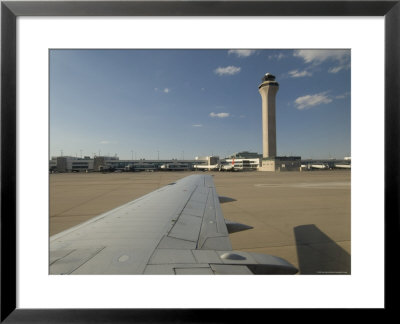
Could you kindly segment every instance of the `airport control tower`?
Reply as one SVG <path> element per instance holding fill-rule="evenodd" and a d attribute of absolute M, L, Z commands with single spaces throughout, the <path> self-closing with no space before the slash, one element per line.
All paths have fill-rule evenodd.
<path fill-rule="evenodd" d="M 275 79 L 275 76 L 267 72 L 262 79 L 262 82 L 259 86 L 259 91 L 262 98 L 262 122 L 263 154 L 262 163 L 258 170 L 261 171 L 279 171 L 300 170 L 301 166 L 301 156 L 277 156 L 276 133 L 276 95 L 280 86 Z"/>
<path fill-rule="evenodd" d="M 262 118 L 263 140 L 263 158 L 272 158 L 276 157 L 277 152 L 276 143 L 276 108 L 275 99 L 279 88 L 279 84 L 275 80 L 275 76 L 267 72 L 263 78 L 262 77 L 262 82 L 259 86 L 259 92 L 262 98 Z"/>

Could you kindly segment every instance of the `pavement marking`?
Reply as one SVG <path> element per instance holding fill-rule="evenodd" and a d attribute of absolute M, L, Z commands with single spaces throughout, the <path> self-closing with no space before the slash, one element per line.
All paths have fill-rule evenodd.
<path fill-rule="evenodd" d="M 295 188 L 316 189 L 350 189 L 351 183 L 349 182 L 322 182 L 320 183 L 294 183 L 284 184 L 264 183 L 254 184 L 255 187 L 276 188 L 286 187 Z"/>

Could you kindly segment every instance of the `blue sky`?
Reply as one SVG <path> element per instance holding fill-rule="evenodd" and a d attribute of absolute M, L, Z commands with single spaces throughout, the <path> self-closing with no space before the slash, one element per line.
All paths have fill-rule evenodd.
<path fill-rule="evenodd" d="M 345 50 L 117 50 L 50 50 L 50 156 L 68 155 L 73 156 L 116 155 L 123 159 L 137 158 L 156 159 L 192 159 L 196 156 L 215 155 L 222 157 L 241 151 L 262 152 L 261 97 L 257 88 L 266 72 L 274 74 L 280 86 L 276 99 L 277 137 L 277 152 L 278 156 L 295 155 L 305 158 L 342 158 L 350 155 L 351 126 L 350 91 L 350 50 Z"/>

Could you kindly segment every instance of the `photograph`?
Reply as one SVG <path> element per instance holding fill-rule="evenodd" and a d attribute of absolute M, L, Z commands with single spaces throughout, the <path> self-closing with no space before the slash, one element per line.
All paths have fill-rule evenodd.
<path fill-rule="evenodd" d="M 0 322 L 103 323 L 231 323 L 243 318 L 266 318 L 271 311 L 364 309 L 391 310 L 397 307 L 392 295 L 397 282 L 391 251 L 399 235 L 399 100 L 400 0 L 228 1 L 135 1 L 35 1 L 4 0 L 1 4 L 1 132 L 2 136 L 1 289 Z"/>
<path fill-rule="evenodd" d="M 48 52 L 49 68 L 49 275 L 56 275 L 319 275 L 351 275 L 351 48 L 297 49 L 232 48 L 212 49 L 112 49 L 50 48 Z"/>

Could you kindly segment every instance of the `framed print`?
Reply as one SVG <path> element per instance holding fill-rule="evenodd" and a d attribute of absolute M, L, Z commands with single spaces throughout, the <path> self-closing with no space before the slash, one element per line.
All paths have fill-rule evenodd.
<path fill-rule="evenodd" d="M 1 320 L 7 322 L 144 322 L 150 320 L 160 322 L 223 322 L 239 313 L 262 317 L 270 309 L 329 308 L 363 308 L 390 309 L 395 305 L 391 297 L 398 280 L 393 272 L 395 267 L 390 249 L 399 233 L 398 173 L 399 165 L 399 109 L 400 5 L 397 1 L 259 1 L 1 1 L 1 159 L 2 163 L 1 232 Z M 351 152 L 342 153 L 352 157 L 351 184 L 351 240 L 338 242 L 338 248 L 331 252 L 332 262 L 350 258 L 344 251 L 351 248 L 351 268 L 344 269 L 345 276 L 330 275 L 329 271 L 302 276 L 212 276 L 120 276 L 118 271 L 111 276 L 89 276 L 97 271 L 95 264 L 76 276 L 56 276 L 47 274 L 48 260 L 49 218 L 49 145 L 53 120 L 49 119 L 49 101 L 55 87 L 63 88 L 57 99 L 66 107 L 59 125 L 75 118 L 69 129 L 90 128 L 99 120 L 89 116 L 91 102 L 85 102 L 87 109 L 70 98 L 82 92 L 91 92 L 97 106 L 108 99 L 92 89 L 100 78 L 116 77 L 102 92 L 120 97 L 126 85 L 141 88 L 145 83 L 152 96 L 161 98 L 153 106 L 177 92 L 173 85 L 157 83 L 163 78 L 156 71 L 161 61 L 169 65 L 164 74 L 189 74 L 179 89 L 187 94 L 209 64 L 211 76 L 218 79 L 219 88 L 232 81 L 232 89 L 237 86 L 229 77 L 243 71 L 238 65 L 217 63 L 222 56 L 240 60 L 249 70 L 253 69 L 249 56 L 270 58 L 264 69 L 278 69 L 283 57 L 301 59 L 309 65 L 302 70 L 290 65 L 282 69 L 277 79 L 270 73 L 265 74 L 257 91 L 264 87 L 268 100 L 263 109 L 270 111 L 274 105 L 267 90 L 282 79 L 306 80 L 320 73 L 326 56 L 317 49 L 334 51 L 330 57 L 337 65 L 325 69 L 326 75 L 347 71 L 336 88 L 319 89 L 317 82 L 308 86 L 310 92 L 295 95 L 284 104 L 300 111 L 318 114 L 309 107 L 347 100 L 351 105 Z M 111 167 L 121 172 L 142 167 L 148 171 L 152 160 L 154 168 L 175 167 L 191 154 L 185 149 L 175 148 L 175 157 L 165 159 L 163 150 L 157 147 L 145 157 L 137 158 L 134 148 L 124 148 L 126 157 L 106 168 L 104 160 L 114 161 L 114 152 L 105 154 L 106 145 L 112 143 L 116 146 L 122 140 L 112 137 L 113 118 L 125 113 L 114 109 L 101 127 L 106 135 L 96 140 L 102 145 L 95 154 L 82 147 L 76 151 L 71 174 L 91 161 L 104 173 Z M 219 121 L 235 117 L 238 132 L 245 115 L 239 110 L 229 112 L 225 106 L 208 102 L 200 95 L 214 85 L 205 80 L 194 97 L 208 105 L 207 118 L 227 132 Z M 312 223 L 296 228 L 298 268 L 307 274 L 307 265 L 301 263 L 302 255 L 316 246 L 311 243 L 313 235 L 323 236 Z M 169 256 L 160 252 L 160 258 L 182 260 L 173 270 L 175 274 L 192 272 L 195 268 L 189 268 L 187 259 L 176 257 L 171 248 Z M 264 149 L 263 168 L 277 167 L 276 153 L 268 144 Z M 115 74 L 115 70 L 127 70 L 132 57 L 137 61 L 138 78 L 124 79 L 124 74 Z M 226 249 L 215 247 L 219 256 L 240 264 L 244 254 L 224 253 Z M 341 136 L 341 129 L 320 128 L 314 137 Z M 288 148 L 285 161 L 279 161 L 279 171 L 294 163 L 300 169 L 308 166 L 298 165 Z M 142 124 L 129 124 L 137 130 L 148 122 L 151 102 L 142 101 L 146 114 Z M 218 165 L 220 170 L 239 165 L 240 157 L 236 156 Z M 186 139 L 175 137 L 172 123 L 164 130 L 174 141 L 184 143 Z M 274 188 L 288 195 L 278 184 L 257 183 L 257 189 Z M 187 111 L 172 108 L 175 121 L 182 121 Z M 350 121 L 331 114 L 329 122 L 342 124 Z M 190 123 L 191 129 L 204 129 L 204 119 Z M 132 257 L 127 249 L 118 259 L 121 264 Z M 194 116 L 197 103 L 185 101 Z M 222 268 L 214 258 L 212 272 L 217 273 Z M 67 149 L 56 147 L 54 152 L 62 158 Z M 187 220 L 193 228 L 202 224 L 188 216 Z M 320 185 L 323 194 L 339 189 Z M 61 267 L 53 271 L 61 274 L 73 272 Z M 109 68 L 101 58 L 118 62 Z M 56 81 L 66 76 L 74 80 L 69 83 Z M 155 79 L 146 80 L 146 72 L 156 75 Z M 77 92 L 66 93 L 73 83 Z M 329 207 L 320 203 L 318 213 Z M 184 232 L 181 226 L 173 240 Z M 165 111 L 158 109 L 159 116 L 167 116 Z M 335 186 L 347 186 L 337 179 Z M 81 62 L 72 67 L 70 59 Z M 288 227 L 283 216 L 280 225 Z M 275 137 L 268 132 L 263 139 Z M 171 102 L 169 107 L 176 107 L 177 101 Z M 172 189 L 176 182 L 166 183 Z M 90 62 L 97 62 L 90 71 Z M 61 250 L 67 246 L 61 241 Z"/>

